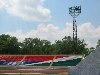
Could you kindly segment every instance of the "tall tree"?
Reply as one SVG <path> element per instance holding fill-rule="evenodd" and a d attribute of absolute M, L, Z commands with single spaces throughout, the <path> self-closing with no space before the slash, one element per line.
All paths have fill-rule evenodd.
<path fill-rule="evenodd" d="M 0 37 L 0 53 L 7 54 L 14 54 L 18 53 L 19 46 L 18 41 L 19 40 L 15 37 L 12 37 L 9 35 L 2 34 Z"/>
<path fill-rule="evenodd" d="M 41 40 L 37 38 L 32 39 L 34 38 L 24 38 L 26 39 L 22 42 L 23 46 L 22 44 L 23 48 L 22 46 L 23 50 L 23 53 L 26 54 L 41 54 L 42 52 L 43 41 L 42 43 Z"/>
<path fill-rule="evenodd" d="M 9 35 L 2 34 L 1 36 L 0 34 L 0 53 L 3 54 L 20 54 L 18 53 L 23 54 L 29 54 L 40 55 L 44 54 L 46 55 L 57 54 L 55 55 L 60 54 L 83 54 L 87 55 L 89 54 L 89 50 L 90 49 L 86 48 L 86 44 L 87 45 L 84 40 L 80 40 L 78 37 L 77 41 L 77 50 L 74 50 L 73 45 L 73 40 L 70 36 L 66 37 L 66 36 L 61 40 L 56 40 L 55 43 L 51 44 L 51 42 L 47 40 L 41 40 L 38 38 L 33 38 L 35 39 L 31 38 L 24 38 L 26 39 L 22 42 L 18 42 L 18 39 L 16 37 L 12 37 Z M 100 45 L 100 39 L 98 42 L 98 45 Z"/>
<path fill-rule="evenodd" d="M 50 54 L 48 55 L 53 54 L 53 51 L 51 47 L 51 42 L 47 40 L 41 40 L 42 44 L 42 54 L 48 54 L 46 55 Z"/>
<path fill-rule="evenodd" d="M 56 48 L 57 51 L 55 51 L 59 54 L 86 54 L 87 55 L 89 51 L 88 48 L 86 48 L 87 45 L 84 40 L 80 40 L 78 37 L 77 42 L 77 50 L 75 51 L 73 47 L 73 40 L 70 36 L 66 37 L 66 36 L 61 40 L 59 40 L 55 42 Z"/>

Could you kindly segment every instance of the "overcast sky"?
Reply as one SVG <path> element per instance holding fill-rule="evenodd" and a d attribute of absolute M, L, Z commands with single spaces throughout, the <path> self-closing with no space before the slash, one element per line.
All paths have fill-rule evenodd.
<path fill-rule="evenodd" d="M 19 40 L 20 41 L 24 40 L 24 38 L 28 38 L 29 37 L 33 38 L 38 37 L 38 38 L 50 40 L 52 42 L 54 42 L 56 40 L 61 39 L 65 36 L 72 36 L 72 20 L 73 20 L 71 16 L 69 14 L 69 10 L 68 12 L 69 7 L 79 5 L 81 5 L 82 9 L 82 13 L 78 16 L 77 20 L 78 30 L 78 36 L 80 39 L 84 39 L 88 45 L 88 47 L 92 47 L 91 46 L 95 47 L 98 39 L 100 39 L 100 0 L 0 0 L 0 34 L 4 34 L 2 33 L 8 34 L 14 36 L 16 36 Z"/>

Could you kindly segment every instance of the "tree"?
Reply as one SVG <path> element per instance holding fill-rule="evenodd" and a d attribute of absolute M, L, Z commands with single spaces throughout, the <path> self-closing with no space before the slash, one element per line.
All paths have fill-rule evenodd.
<path fill-rule="evenodd" d="M 95 47 L 99 47 L 100 45 L 100 38 L 97 43 L 97 46 Z"/>
<path fill-rule="evenodd" d="M 42 47 L 41 54 L 49 55 L 47 54 L 52 54 L 53 52 L 51 51 L 53 51 L 51 47 L 51 42 L 47 40 L 42 40 L 41 39 L 42 45 L 41 49 Z"/>
<path fill-rule="evenodd" d="M 88 48 L 86 48 L 87 45 L 84 40 L 80 40 L 78 37 L 77 42 L 77 50 L 74 50 L 73 45 L 73 40 L 70 36 L 66 37 L 66 36 L 61 40 L 59 40 L 55 42 L 56 52 L 59 54 L 86 54 L 87 55 L 89 51 Z"/>
<path fill-rule="evenodd" d="M 22 42 L 21 46 L 23 55 L 24 54 L 32 54 L 32 49 L 34 48 L 34 44 L 33 43 L 32 44 L 33 40 L 32 38 L 24 38 L 26 39 Z"/>
<path fill-rule="evenodd" d="M 72 38 L 70 36 L 66 37 L 66 36 L 61 40 L 59 40 L 55 42 L 56 46 L 56 48 L 57 52 L 56 50 L 57 54 L 70 54 L 71 53 L 73 49 L 71 48 L 73 48 L 72 45 L 73 47 L 72 42 Z"/>
<path fill-rule="evenodd" d="M 2 34 L 0 37 L 0 53 L 7 54 L 17 54 L 18 52 L 19 47 L 18 40 L 16 37 L 12 37 L 9 35 Z"/>
<path fill-rule="evenodd" d="M 45 54 L 50 54 L 50 49 L 49 51 L 51 43 L 52 42 L 50 42 L 46 40 L 41 40 L 37 38 L 31 39 L 33 38 L 25 38 L 25 39 L 22 44 L 23 44 L 22 47 L 23 45 L 22 49 L 23 47 L 23 52 L 27 54 L 33 54 L 37 55 L 38 53 L 38 55 Z"/>
<path fill-rule="evenodd" d="M 55 43 L 51 44 L 51 42 L 47 40 L 41 40 L 38 38 L 33 38 L 35 39 L 31 38 L 24 38 L 26 39 L 22 42 L 18 42 L 18 39 L 16 37 L 12 37 L 9 35 L 2 34 L 0 37 L 0 53 L 3 54 L 26 54 L 41 55 L 48 55 L 57 54 L 55 55 L 60 54 L 84 54 L 85 56 L 89 54 L 90 52 L 91 51 L 87 48 L 86 47 L 87 45 L 84 40 L 80 40 L 78 37 L 77 42 L 77 50 L 74 50 L 73 45 L 73 41 L 72 37 L 68 36 L 66 38 L 66 36 L 61 40 L 56 40 Z M 98 42 L 98 45 L 100 45 L 100 39 Z"/>

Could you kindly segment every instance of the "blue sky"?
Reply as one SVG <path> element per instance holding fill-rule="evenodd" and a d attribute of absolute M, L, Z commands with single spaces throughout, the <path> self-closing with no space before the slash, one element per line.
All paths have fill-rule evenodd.
<path fill-rule="evenodd" d="M 95 47 L 96 45 L 97 40 L 100 39 L 100 9 L 100 0 L 64 0 L 0 0 L 0 34 L 4 34 L 2 33 L 13 35 L 11 36 L 15 36 L 21 41 L 25 39 L 23 38 L 31 37 L 33 38 L 38 37 L 42 39 L 46 39 L 52 41 L 63 38 L 64 36 L 68 36 L 68 35 L 72 36 L 72 18 L 69 14 L 69 7 L 79 5 L 81 5 L 82 9 L 82 13 L 78 16 L 77 20 L 78 30 L 78 37 L 82 39 L 85 39 L 88 44 L 90 44 L 87 46 L 91 47 L 91 46 Z M 50 37 L 53 36 L 52 38 Z"/>

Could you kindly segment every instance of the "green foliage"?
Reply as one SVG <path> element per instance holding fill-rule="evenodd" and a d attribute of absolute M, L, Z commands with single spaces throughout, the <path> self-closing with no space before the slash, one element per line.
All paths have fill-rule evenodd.
<path fill-rule="evenodd" d="M 73 40 L 70 36 L 66 37 L 66 36 L 61 40 L 56 40 L 52 45 L 50 41 L 46 40 L 42 40 L 38 38 L 24 38 L 26 39 L 22 42 L 18 42 L 18 39 L 16 37 L 12 37 L 9 35 L 2 34 L 0 37 L 0 54 L 25 54 L 40 55 L 50 55 L 65 54 L 83 54 L 88 55 L 89 53 L 89 49 L 85 47 L 87 46 L 87 45 L 84 40 L 80 40 L 78 37 L 77 42 L 77 50 L 74 50 L 73 45 Z"/>
<path fill-rule="evenodd" d="M 97 43 L 97 47 L 100 46 L 100 38 Z"/>
<path fill-rule="evenodd" d="M 73 41 L 71 37 L 70 36 L 66 37 L 66 36 L 61 40 L 59 40 L 55 42 L 56 49 L 57 51 L 58 49 L 57 54 L 87 54 L 89 50 L 87 49 L 89 48 L 86 48 L 87 45 L 84 40 L 81 40 L 77 39 L 77 50 L 75 51 L 73 47 Z"/>
<path fill-rule="evenodd" d="M 32 39 L 34 38 L 26 38 L 22 43 L 22 48 L 21 46 L 22 50 L 21 48 L 22 52 L 22 53 L 27 54 L 33 54 L 35 55 L 40 54 L 38 55 L 45 54 L 50 54 L 50 49 L 51 43 L 49 41 L 45 40 L 41 40 L 37 38 Z"/>
<path fill-rule="evenodd" d="M 16 37 L 12 37 L 8 35 L 2 34 L 0 37 L 0 53 L 3 54 L 17 54 L 18 52 L 19 47 L 17 38 Z"/>

